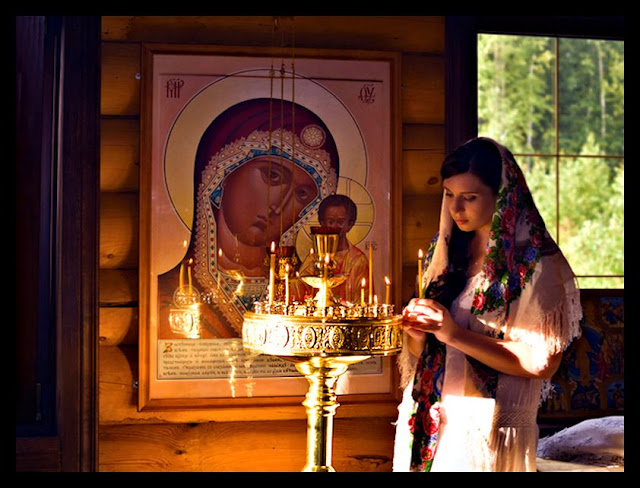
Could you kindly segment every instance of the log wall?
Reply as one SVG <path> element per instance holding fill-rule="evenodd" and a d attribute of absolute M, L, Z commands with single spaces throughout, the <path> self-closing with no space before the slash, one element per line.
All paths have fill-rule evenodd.
<path fill-rule="evenodd" d="M 137 412 L 138 330 L 138 260 L 141 44 L 148 42 L 256 46 L 272 46 L 273 17 L 128 17 L 102 18 L 101 134 L 100 293 L 100 382 L 99 469 L 103 471 L 298 471 L 305 462 L 306 430 L 302 405 L 296 419 L 287 414 L 264 419 L 258 411 L 247 410 L 247 421 L 208 421 L 206 412 L 177 410 L 149 412 Z M 407 300 L 412 293 L 417 252 L 436 232 L 440 200 L 439 166 L 444 155 L 444 17 L 295 17 L 296 46 L 303 48 L 388 51 L 402 52 L 401 93 L 402 146 L 402 229 L 394 229 L 402 232 L 402 299 Z M 332 465 L 339 471 L 390 471 L 394 430 L 392 413 L 383 417 L 360 414 L 342 415 L 339 408 L 335 421 Z"/>

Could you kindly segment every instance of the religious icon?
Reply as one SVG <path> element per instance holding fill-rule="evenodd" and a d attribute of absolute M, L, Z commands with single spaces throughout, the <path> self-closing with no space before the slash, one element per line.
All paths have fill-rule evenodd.
<path fill-rule="evenodd" d="M 293 366 L 279 359 L 250 354 L 242 348 L 243 317 L 273 294 L 275 302 L 295 306 L 304 296 L 301 264 L 306 260 L 314 242 L 312 229 L 322 221 L 346 227 L 334 265 L 357 278 L 363 276 L 370 282 L 365 243 L 375 243 L 377 288 L 384 289 L 383 276 L 392 274 L 392 249 L 401 249 L 390 230 L 391 204 L 394 147 L 391 124 L 394 102 L 392 91 L 397 56 L 383 53 L 378 60 L 303 58 L 282 61 L 282 69 L 274 70 L 272 54 L 252 49 L 239 56 L 214 52 L 194 54 L 181 45 L 170 49 L 145 48 L 142 98 L 143 102 L 142 133 L 147 142 L 141 162 L 140 325 L 140 406 L 163 404 L 165 399 L 219 398 L 304 394 L 308 385 Z M 375 364 L 358 364 L 358 376 L 348 383 L 368 392 L 390 392 L 388 361 L 376 359 Z M 320 209 L 322 202 L 331 203 L 338 194 L 349 198 L 358 209 L 355 220 L 331 213 L 352 213 L 347 207 L 332 204 L 326 212 Z M 352 302 L 360 293 L 360 283 L 346 282 L 335 290 L 341 300 Z"/>
<path fill-rule="evenodd" d="M 241 332 L 242 316 L 267 290 L 269 272 L 268 255 L 270 242 L 276 242 L 278 247 L 294 248 L 297 233 L 317 211 L 322 201 L 336 190 L 339 167 L 338 153 L 331 132 L 320 118 L 300 104 L 260 98 L 243 101 L 229 108 L 213 120 L 202 136 L 197 150 L 194 173 L 194 211 L 191 240 L 183 259 L 193 263 L 193 285 L 206 299 L 200 305 L 200 338 L 237 338 Z M 176 309 L 175 290 L 179 286 L 181 264 L 159 277 L 159 338 L 170 338 L 183 331 L 170 326 Z M 215 299 L 206 300 L 208 294 L 213 294 Z"/>

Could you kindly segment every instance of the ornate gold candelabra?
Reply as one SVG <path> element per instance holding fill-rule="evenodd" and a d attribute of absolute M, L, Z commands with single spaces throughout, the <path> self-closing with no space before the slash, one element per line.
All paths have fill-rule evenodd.
<path fill-rule="evenodd" d="M 312 228 L 317 275 L 301 278 L 319 291 L 314 298 L 302 304 L 271 300 L 255 303 L 254 312 L 245 312 L 243 326 L 243 346 L 254 352 L 278 356 L 295 364 L 297 370 L 306 377 L 310 386 L 303 402 L 307 415 L 307 461 L 302 471 L 335 471 L 331 465 L 333 426 L 333 418 L 339 405 L 335 389 L 337 381 L 350 365 L 363 361 L 372 356 L 385 356 L 398 353 L 402 346 L 401 316 L 395 314 L 391 304 L 341 305 L 330 291 L 345 280 L 347 276 L 333 276 L 332 260 L 337 248 L 338 234 L 334 231 L 326 231 Z"/>

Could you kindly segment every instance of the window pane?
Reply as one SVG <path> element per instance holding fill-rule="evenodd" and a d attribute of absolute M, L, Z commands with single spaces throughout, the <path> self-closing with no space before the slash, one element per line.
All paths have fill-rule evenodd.
<path fill-rule="evenodd" d="M 576 39 L 560 38 L 559 43 L 559 137 L 560 152 L 566 154 L 585 154 L 584 147 L 588 144 L 591 154 L 624 155 L 624 42 L 586 39 Z M 595 145 L 588 142 L 591 137 L 596 141 Z"/>
<path fill-rule="evenodd" d="M 580 158 L 560 158 L 559 185 L 560 198 L 559 209 L 559 244 L 577 275 L 624 275 L 624 160 L 582 157 Z"/>
<path fill-rule="evenodd" d="M 535 203 L 540 213 L 551 236 L 557 241 L 557 198 L 556 169 L 555 158 L 547 158 L 517 155 L 514 155 L 525 176 L 529 188 L 532 194 Z"/>
<path fill-rule="evenodd" d="M 552 153 L 555 146 L 554 121 L 554 91 L 553 87 L 555 58 L 554 39 L 542 37 L 495 35 L 480 34 L 478 38 L 478 134 L 492 138 L 505 145 L 514 153 Z"/>
<path fill-rule="evenodd" d="M 550 233 L 565 253 L 583 288 L 624 288 L 624 161 L 624 41 L 480 34 L 478 38 L 478 135 L 491 137 L 511 149 L 523 170 L 535 201 Z"/>

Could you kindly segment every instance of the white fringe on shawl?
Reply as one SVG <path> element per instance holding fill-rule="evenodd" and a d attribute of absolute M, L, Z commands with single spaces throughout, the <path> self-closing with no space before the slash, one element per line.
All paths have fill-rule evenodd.
<path fill-rule="evenodd" d="M 582 310 L 580 302 L 580 294 L 575 282 L 575 277 L 561 252 L 552 255 L 543 257 L 537 265 L 530 283 L 523 289 L 521 297 L 511 304 L 510 317 L 505 328 L 503 316 L 488 314 L 476 317 L 480 321 L 487 326 L 505 333 L 505 339 L 528 344 L 532 349 L 535 370 L 542 370 L 547 364 L 549 356 L 565 350 L 581 333 L 580 321 L 582 317 Z M 403 389 L 412 380 L 415 373 L 417 358 L 412 355 L 407 348 L 403 349 L 397 360 L 400 371 L 401 381 L 400 385 Z M 550 391 L 546 391 L 543 400 L 547 397 Z"/>
<path fill-rule="evenodd" d="M 574 275 L 562 252 L 543 257 L 537 265 L 531 282 L 523 289 L 521 297 L 512 304 L 509 318 L 504 338 L 529 345 L 532 350 L 533 370 L 540 371 L 546 367 L 550 356 L 566 350 L 573 340 L 581 335 L 580 321 L 583 317 L 579 290 L 576 284 Z M 551 382 L 547 380 L 543 383 L 542 402 L 551 394 Z"/>

